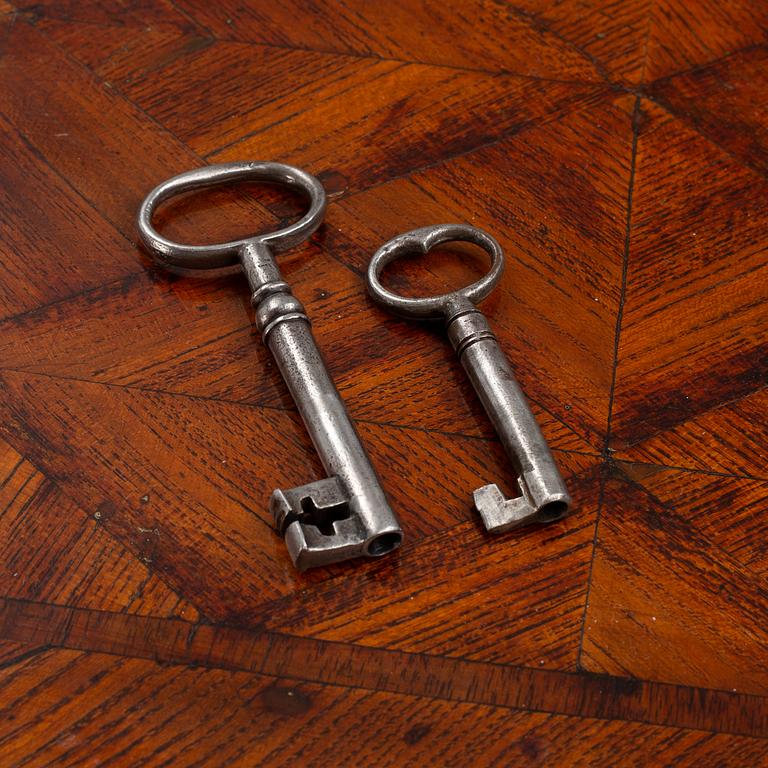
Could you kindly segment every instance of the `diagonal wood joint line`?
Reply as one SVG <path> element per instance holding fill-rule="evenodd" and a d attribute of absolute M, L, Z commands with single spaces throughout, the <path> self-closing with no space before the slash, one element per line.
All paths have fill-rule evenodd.
<path fill-rule="evenodd" d="M 7 367 L 0 365 L 0 377 L 5 373 L 17 374 L 22 377 L 33 378 L 37 377 L 57 381 L 64 381 L 93 386 L 172 398 L 208 402 L 256 410 L 273 411 L 298 416 L 298 407 L 294 404 L 286 406 L 265 402 L 251 402 L 163 389 L 161 388 L 89 379 L 55 373 L 26 370 L 22 368 Z M 349 418 L 356 424 L 364 424 L 402 432 L 417 432 L 464 440 L 499 443 L 497 434 L 480 435 L 463 432 L 415 426 L 407 423 L 390 422 L 379 419 L 354 417 L 351 413 Z M 600 453 L 551 445 L 551 449 L 562 453 L 600 457 Z M 582 436 L 541 405 L 540 407 L 578 437 Z M 283 384 L 279 374 L 275 372 L 277 383 Z M 244 326 L 241 331 L 251 326 Z"/>
<path fill-rule="evenodd" d="M 601 80 L 588 81 L 553 78 L 512 72 L 502 68 L 494 69 L 443 63 L 439 64 L 412 59 L 352 51 L 291 44 L 242 39 L 218 34 L 191 12 L 178 6 L 175 2 L 170 2 L 174 9 L 189 22 L 193 30 L 211 41 L 290 51 L 308 52 L 366 61 L 384 61 L 396 63 L 421 65 L 456 71 L 476 72 L 481 74 L 502 75 L 542 81 L 581 84 L 592 82 L 608 82 L 608 75 L 602 63 L 583 48 L 552 29 L 550 23 L 540 15 L 513 5 L 507 5 L 508 11 L 529 28 L 542 34 L 549 35 L 560 42 L 564 47 L 572 50 L 583 59 L 591 63 Z M 51 13 L 51 9 L 33 5 L 12 11 L 34 25 L 42 18 L 73 25 L 93 25 L 123 29 L 133 25 L 119 22 L 108 23 L 82 19 L 74 19 L 64 14 Z M 184 25 L 169 21 L 170 25 L 177 26 L 180 32 L 184 32 Z"/>

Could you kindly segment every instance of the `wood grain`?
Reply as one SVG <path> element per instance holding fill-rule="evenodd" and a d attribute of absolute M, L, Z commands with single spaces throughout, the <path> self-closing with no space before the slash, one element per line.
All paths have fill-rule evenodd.
<path fill-rule="evenodd" d="M 574 111 L 555 124 L 546 124 L 488 147 L 340 202 L 336 216 L 329 216 L 329 246 L 342 260 L 361 272 L 372 255 L 365 244 L 385 241 L 401 232 L 426 223 L 467 220 L 494 233 L 510 258 L 503 286 L 483 304 L 526 392 L 541 410 L 544 429 L 553 445 L 583 451 L 600 451 L 604 442 L 611 378 L 611 350 L 621 277 L 621 253 L 626 227 L 624 212 L 631 157 L 631 116 L 633 99 L 626 97 Z M 456 362 L 451 351 L 441 364 L 429 359 L 419 365 L 417 378 L 406 373 L 430 336 L 423 324 L 405 323 L 379 311 L 377 321 L 397 330 L 399 350 L 387 354 L 393 367 L 379 378 L 370 398 L 391 399 L 394 392 L 406 394 L 393 412 L 402 422 L 445 428 L 436 418 L 446 418 L 439 405 L 451 397 L 444 384 Z M 417 296 L 469 283 L 486 269 L 485 263 L 440 260 L 439 269 L 445 280 L 424 284 L 424 269 L 399 272 L 399 290 Z M 461 374 L 466 400 L 476 402 Z M 590 202 L 582 208 L 572 205 L 575 199 Z M 447 414 L 456 414 L 460 406 L 451 405 Z M 498 168 L 498 174 L 488 174 L 488 168 Z"/>
<path fill-rule="evenodd" d="M 650 103 L 643 107 L 638 143 L 629 262 L 617 367 L 614 410 L 612 421 L 612 446 L 619 449 L 645 441 L 725 403 L 751 395 L 765 385 L 768 368 L 768 304 L 764 301 L 768 279 L 768 256 L 762 240 L 768 215 L 764 202 L 768 187 L 764 179 L 668 113 Z M 661 156 L 681 167 L 674 175 L 662 171 Z M 686 450 L 693 457 L 707 441 L 692 440 Z"/>
<path fill-rule="evenodd" d="M 208 617 L 253 627 L 266 619 L 255 609 L 261 602 L 307 588 L 307 578 L 298 575 L 286 559 L 282 542 L 272 531 L 266 505 L 273 486 L 292 487 L 323 475 L 296 416 L 281 410 L 238 406 L 199 398 L 177 398 L 152 392 L 9 373 L 4 381 L 11 409 L 6 412 L 7 437 L 22 446 L 100 525 L 154 569 Z M 505 474 L 502 452 L 483 441 L 363 424 L 360 431 L 382 468 L 383 480 L 399 510 L 409 517 L 410 547 L 429 534 L 435 535 L 432 558 L 455 558 L 455 568 L 463 567 L 475 547 L 488 547 L 488 537 L 480 534 L 470 507 L 470 490 Z M 511 559 L 506 547 L 498 547 L 498 566 L 492 578 L 483 574 L 475 589 L 497 595 L 497 579 L 536 578 L 539 572 L 525 574 L 540 557 L 538 546 L 554 536 L 562 550 L 540 587 L 548 592 L 562 589 L 561 580 L 567 575 L 574 588 L 559 597 L 571 606 L 560 618 L 575 637 L 583 604 L 583 581 L 575 574 L 586 567 L 591 533 L 589 507 L 564 530 L 543 529 L 536 537 L 516 537 L 522 550 Z M 365 582 L 373 572 L 390 584 L 390 592 L 410 588 L 385 560 L 337 567 L 324 574 L 347 573 L 346 582 L 357 585 L 357 572 Z M 273 464 L 253 466 L 247 447 L 253 435 L 267 429 L 282 449 L 266 457 Z M 461 580 L 435 585 L 429 589 L 450 602 L 467 589 Z M 464 521 L 462 542 L 446 553 L 442 530 Z M 432 483 L 416 478 L 403 484 L 404 471 L 417 455 Z M 103 471 L 115 454 L 132 457 L 118 475 Z M 55 417 L 40 419 L 27 404 L 43 400 Z M 458 624 L 442 642 L 462 643 L 466 625 Z M 336 589 L 314 597 L 329 608 L 337 601 Z M 454 475 L 456 490 L 447 496 L 438 478 Z M 386 610 L 374 615 L 383 633 L 390 618 Z M 562 641 L 552 638 L 560 664 L 564 661 Z M 477 624 L 486 623 L 485 610 L 478 604 Z M 583 471 L 583 457 L 574 454 L 574 469 Z M 44 430 L 46 451 L 36 452 Z M 497 599 L 512 600 L 515 594 L 502 591 Z M 536 653 L 534 643 L 524 645 L 526 654 Z M 294 601 L 284 606 L 289 618 Z M 192 454 L 184 448 L 191 444 L 198 447 Z M 113 427 L 115 418 L 122 424 L 118 432 Z"/>
<path fill-rule="evenodd" d="M 41 714 L 25 696 L 24 690 L 8 671 L 9 703 L 16 711 L 15 729 L 3 741 L 4 753 L 22 765 L 44 765 L 51 758 L 61 765 L 78 765 L 96 753 L 110 761 L 154 765 L 195 760 L 229 766 L 263 764 L 286 766 L 307 761 L 320 766 L 360 763 L 395 766 L 407 761 L 451 761 L 451 743 L 458 738 L 473 765 L 493 766 L 505 761 L 540 764 L 566 760 L 573 765 L 590 765 L 596 756 L 609 752 L 625 764 L 634 759 L 630 745 L 639 742 L 662 760 L 685 764 L 693 755 L 704 765 L 715 765 L 723 753 L 749 764 L 760 760 L 764 753 L 763 740 L 689 729 L 527 712 L 512 712 L 500 707 L 330 685 L 250 673 L 174 666 L 164 667 L 139 659 L 119 659 L 101 654 L 69 651 L 48 651 L 23 663 L 24 675 L 36 681 L 49 706 Z M 363 741 L 349 712 L 361 712 L 378 724 Z M 73 707 L 70 702 L 83 696 L 73 680 L 88 683 L 86 707 Z M 330 730 L 336 737 L 332 745 L 326 737 Z M 177 743 L 189 745 L 179 752 Z"/>
<path fill-rule="evenodd" d="M 692 6 L 682 0 L 657 0 L 650 9 L 647 45 L 646 82 L 704 65 L 747 47 L 765 44 L 768 25 L 768 7 L 761 3 L 754 3 L 749 0 L 734 0 L 728 3 L 719 3 L 707 0 Z"/>
<path fill-rule="evenodd" d="M 705 66 L 680 75 L 661 79 L 654 83 L 651 92 L 654 99 L 709 140 L 741 163 L 756 171 L 764 177 L 768 172 L 766 153 L 768 146 L 768 112 L 764 103 L 759 97 L 761 89 L 761 75 L 768 64 L 768 47 L 754 46 Z"/>
<path fill-rule="evenodd" d="M 509 710 L 518 709 L 593 718 L 669 724 L 675 727 L 756 736 L 764 743 L 768 714 L 765 697 L 736 692 L 703 689 L 584 673 L 576 674 L 413 654 L 218 626 L 192 624 L 177 620 L 142 617 L 7 600 L 0 602 L 0 630 L 7 639 L 22 635 L 30 641 L 75 650 L 86 650 L 129 658 L 149 658 L 162 665 L 179 664 L 207 668 L 240 670 L 300 680 L 422 696 L 445 701 L 490 704 Z"/>
<path fill-rule="evenodd" d="M 6 596 L 100 610 L 123 611 L 141 615 L 178 616 L 190 621 L 200 620 L 198 612 L 167 587 L 152 570 L 151 553 L 157 535 L 156 529 L 144 528 L 136 532 L 142 537 L 145 555 L 138 559 L 110 538 L 99 524 L 102 515 L 95 513 L 90 517 L 64 496 L 54 483 L 7 445 L 0 443 L 0 500 L 4 513 L 0 521 L 2 575 Z"/>
<path fill-rule="evenodd" d="M 768 421 L 764 418 L 768 405 L 768 392 L 763 388 L 750 395 L 709 409 L 672 428 L 616 452 L 616 456 L 623 459 L 693 469 L 711 473 L 767 479 L 765 456 L 765 446 L 768 439 Z"/>
<path fill-rule="evenodd" d="M 693 502 L 684 500 L 675 506 L 641 486 L 617 478 L 607 485 L 592 575 L 592 588 L 585 620 L 584 665 L 586 669 L 641 678 L 647 677 L 652 667 L 654 679 L 715 688 L 765 694 L 768 682 L 762 656 L 766 641 L 763 613 L 766 599 L 764 579 L 758 569 L 742 562 L 746 554 L 716 526 L 726 527 L 721 520 L 707 527 L 706 510 L 700 515 Z M 729 508 L 728 497 L 722 494 L 720 513 Z M 744 494 L 732 494 L 741 501 Z"/>
<path fill-rule="evenodd" d="M 547 78 L 579 80 L 596 80 L 600 78 L 599 66 L 572 44 L 550 29 L 530 8 L 510 6 L 479 0 L 466 4 L 456 1 L 441 3 L 431 0 L 421 3 L 401 1 L 382 6 L 356 0 L 343 6 L 328 0 L 319 0 L 312 4 L 312 24 L 297 25 L 294 20 L 307 12 L 298 0 L 278 5 L 245 5 L 227 1 L 214 6 L 195 0 L 185 0 L 178 6 L 217 36 L 282 47 L 355 54 L 359 57 L 411 61 L 461 68 L 509 72 Z"/>
<path fill-rule="evenodd" d="M 280 156 L 295 164 L 337 177 L 336 184 L 352 191 L 407 173 L 414 163 L 436 162 L 525 129 L 532 122 L 555 117 L 572 105 L 604 89 L 591 85 L 579 86 L 415 64 L 225 42 L 219 42 L 176 58 L 172 64 L 123 86 L 130 98 L 210 161 L 228 161 L 245 156 Z"/>
<path fill-rule="evenodd" d="M 46 0 L 33 4 L 0 2 L 0 764 L 11 766 L 227 766 L 768 765 L 767 549 L 768 357 L 766 14 L 764 4 L 738 0 L 582 0 L 334 2 Z M 136 246 L 135 209 L 150 188 L 174 173 L 212 162 L 246 159 L 290 161 L 318 175 L 330 195 L 325 223 L 308 242 L 280 256 L 280 267 L 313 320 L 313 331 L 406 532 L 402 549 L 387 558 L 296 573 L 267 513 L 270 491 L 319 479 L 323 473 L 288 392 L 254 328 L 245 284 L 240 275 L 193 277 L 167 274 Z M 512 492 L 515 474 L 439 326 L 396 319 L 372 305 L 361 278 L 372 253 L 386 240 L 413 227 L 447 221 L 469 221 L 495 234 L 509 258 L 500 286 L 482 305 L 530 400 L 574 497 L 574 515 L 555 525 L 493 537 L 483 531 L 471 506 L 471 490 L 493 480 Z M 188 195 L 160 208 L 157 226 L 182 242 L 216 242 L 285 226 L 301 214 L 303 201 L 261 185 Z M 392 265 L 384 279 L 406 295 L 440 292 L 476 279 L 488 266 L 476 249 L 457 246 Z"/>

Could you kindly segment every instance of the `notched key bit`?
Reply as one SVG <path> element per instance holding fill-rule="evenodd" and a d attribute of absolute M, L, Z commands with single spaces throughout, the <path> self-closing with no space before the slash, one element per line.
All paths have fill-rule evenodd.
<path fill-rule="evenodd" d="M 327 561 L 331 553 L 339 561 L 366 554 L 363 550 L 366 542 L 366 535 L 357 515 L 352 514 L 349 497 L 339 479 L 334 476 L 289 490 L 278 489 L 273 492 L 270 502 L 270 510 L 274 518 L 277 529 L 284 536 L 286 544 L 293 561 L 301 571 L 319 557 Z"/>
<path fill-rule="evenodd" d="M 367 279 L 369 292 L 377 303 L 403 317 L 444 320 L 449 339 L 498 434 L 516 471 L 520 496 L 507 500 L 495 483 L 474 490 L 474 503 L 488 531 L 498 533 L 532 523 L 546 523 L 561 519 L 568 513 L 571 500 L 549 449 L 524 395 L 485 317 L 474 305 L 488 295 L 500 278 L 504 263 L 502 250 L 496 240 L 481 230 L 464 224 L 448 224 L 421 228 L 396 237 L 378 250 L 369 265 Z M 405 254 L 425 253 L 437 245 L 451 241 L 466 241 L 481 246 L 492 258 L 492 268 L 480 281 L 458 291 L 430 298 L 406 298 L 393 293 L 383 287 L 379 275 L 388 263 Z"/>

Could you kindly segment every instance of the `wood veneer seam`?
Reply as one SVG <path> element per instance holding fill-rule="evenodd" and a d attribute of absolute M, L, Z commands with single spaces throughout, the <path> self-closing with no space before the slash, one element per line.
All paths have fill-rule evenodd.
<path fill-rule="evenodd" d="M 0 617 L 3 607 L 32 608 L 47 608 L 70 615 L 62 616 L 65 624 L 47 646 L 91 653 L 101 653 L 119 658 L 145 658 L 164 664 L 211 669 L 225 669 L 349 688 L 356 688 L 442 700 L 482 704 L 518 711 L 537 711 L 569 716 L 640 723 L 719 733 L 730 733 L 768 740 L 768 734 L 757 725 L 753 728 L 706 727 L 676 720 L 619 715 L 615 717 L 603 713 L 596 700 L 590 710 L 589 690 L 582 690 L 579 697 L 570 701 L 563 699 L 559 706 L 543 707 L 529 701 L 499 702 L 497 696 L 477 688 L 478 680 L 467 682 L 467 695 L 451 695 L 446 690 L 434 691 L 438 679 L 426 669 L 420 691 L 412 687 L 402 688 L 402 679 L 393 674 L 391 685 L 379 675 L 376 686 L 362 682 L 346 682 L 333 674 L 299 675 L 283 667 L 291 660 L 272 660 L 277 644 L 283 645 L 288 642 L 315 646 L 317 654 L 321 649 L 336 646 L 346 651 L 373 657 L 431 662 L 444 665 L 443 676 L 460 667 L 465 672 L 496 669 L 529 678 L 515 681 L 523 698 L 542 695 L 527 688 L 536 679 L 556 681 L 568 679 L 589 686 L 598 686 L 596 694 L 621 697 L 624 684 L 632 683 L 631 691 L 641 705 L 664 690 L 690 694 L 698 703 L 706 696 L 739 698 L 742 713 L 747 702 L 754 702 L 765 707 L 768 696 L 750 693 L 735 694 L 731 692 L 672 683 L 627 679 L 589 673 L 539 669 L 481 661 L 392 650 L 298 636 L 277 632 L 252 633 L 247 630 L 230 630 L 246 640 L 250 637 L 260 637 L 268 642 L 261 659 L 257 663 L 245 666 L 241 663 L 203 663 L 198 660 L 184 661 L 172 646 L 163 654 L 149 648 L 143 653 L 120 652 L 89 643 L 71 641 L 69 635 L 78 615 L 84 617 L 94 615 L 119 617 L 139 624 L 141 619 L 154 625 L 192 625 L 185 621 L 150 617 L 127 617 L 123 614 L 66 607 L 0 597 Z M 366 661 L 343 662 L 343 675 L 354 674 L 355 665 L 363 667 Z M 568 692 L 556 684 L 546 690 L 545 696 L 568 696 Z M 17 641 L 13 632 L 8 633 L 6 624 L 0 624 L 0 635 Z M 98 635 L 89 626 L 89 638 L 98 640 Z M 224 631 L 229 628 L 212 625 L 211 631 Z M 714 705 L 715 717 L 723 707 Z"/>

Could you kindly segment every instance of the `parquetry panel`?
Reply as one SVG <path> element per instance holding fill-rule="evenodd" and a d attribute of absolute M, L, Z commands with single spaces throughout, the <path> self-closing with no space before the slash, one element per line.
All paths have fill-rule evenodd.
<path fill-rule="evenodd" d="M 20 662 L 29 655 L 34 655 L 37 651 L 36 647 L 29 644 L 3 640 L 0 643 L 0 670 L 8 669 Z"/>
<path fill-rule="evenodd" d="M 665 763 L 756 765 L 765 756 L 764 741 L 592 716 L 762 734 L 768 692 L 764 537 L 766 372 L 766 155 L 768 120 L 763 98 L 768 12 L 754 3 L 668 0 L 581 1 L 335 3 L 43 2 L 16 13 L 0 0 L 0 181 L 4 277 L 0 303 L 4 394 L 0 410 L 0 616 L 0 753 L 31 765 L 78 764 L 94 755 L 159 764 L 173 755 L 234 763 L 273 762 L 423 764 L 451 760 L 458 738 L 472 764 L 630 762 L 651 753 Z M 209 161 L 265 158 L 296 163 L 319 175 L 332 197 L 325 226 L 280 264 L 312 318 L 321 347 L 407 533 L 402 550 L 388 558 L 296 574 L 265 510 L 272 487 L 300 485 L 324 474 L 277 371 L 255 333 L 242 278 L 195 280 L 166 275 L 133 245 L 136 207 L 150 188 L 171 174 Z M 469 221 L 497 235 L 510 261 L 501 286 L 484 305 L 575 495 L 575 515 L 556 525 L 491 538 L 471 510 L 471 489 L 494 479 L 512 491 L 514 474 L 440 329 L 402 321 L 376 310 L 365 294 L 362 272 L 376 247 L 405 228 L 449 220 Z M 181 240 L 219 241 L 295 220 L 298 201 L 246 187 L 179 201 L 159 213 L 162 230 Z M 478 276 L 485 262 L 468 248 L 390 270 L 386 279 L 403 292 L 440 291 Z M 43 643 L 147 657 L 143 660 L 42 648 Z M 306 682 L 262 676 L 293 674 L 303 662 Z M 563 715 L 517 714 L 517 706 Z M 158 667 L 153 657 L 187 667 Z"/>
<path fill-rule="evenodd" d="M 297 417 L 280 410 L 247 407 L 49 378 L 45 376 L 7 373 L 4 421 L 7 439 L 30 455 L 71 497 L 139 558 L 147 557 L 147 534 L 150 530 L 152 569 L 211 618 L 257 627 L 264 619 L 256 609 L 264 601 L 295 592 L 342 572 L 351 584 L 390 572 L 399 560 L 347 564 L 301 576 L 293 569 L 282 542 L 272 529 L 267 510 L 268 495 L 275 486 L 293 487 L 324 476 Z M 383 483 L 409 532 L 402 555 L 419 546 L 420 539 L 464 522 L 477 546 L 483 546 L 475 531 L 479 524 L 471 507 L 471 490 L 496 478 L 509 488 L 514 481 L 510 466 L 496 443 L 361 424 L 361 434 L 383 476 Z M 573 611 L 562 620 L 575 626 L 566 644 L 574 655 L 577 643 L 577 603 L 583 599 L 596 493 L 592 490 L 582 495 L 583 514 L 570 527 L 548 529 L 537 534 L 542 537 L 576 532 L 564 545 L 570 556 L 551 561 L 562 576 L 548 576 L 558 585 L 567 574 L 569 599 L 575 601 Z M 487 540 L 499 548 L 499 576 L 528 570 L 541 556 L 532 538 L 526 546 L 529 559 L 509 560 L 504 539 Z M 563 454 L 560 462 L 567 474 L 585 470 L 585 458 Z M 43 400 L 47 404 L 44 414 L 33 405 Z M 409 470 L 417 460 L 422 471 L 417 475 Z M 450 556 L 461 559 L 466 555 L 452 549 Z M 462 623 L 455 643 L 461 648 Z M 494 657 L 504 650 L 492 649 Z"/>
<path fill-rule="evenodd" d="M 768 174 L 768 106 L 762 96 L 765 90 L 762 77 L 768 68 L 768 46 L 751 48 L 680 76 L 662 79 L 653 84 L 650 90 L 651 96 L 704 136 L 746 165 L 765 175 Z"/>
<path fill-rule="evenodd" d="M 764 417 L 768 411 L 768 390 L 762 389 L 756 393 L 708 410 L 675 427 L 615 453 L 618 458 L 717 472 L 731 473 L 768 479 L 766 468 L 766 446 L 768 442 L 768 420 Z"/>
<path fill-rule="evenodd" d="M 589 450 L 602 449 L 606 425 L 626 223 L 625 211 L 631 161 L 631 96 L 613 102 L 579 110 L 557 121 L 430 169 L 341 201 L 328 216 L 330 250 L 359 271 L 365 269 L 374 249 L 399 232 L 428 223 L 467 221 L 496 235 L 505 251 L 508 264 L 500 285 L 483 306 L 525 390 L 541 410 L 545 432 L 557 446 Z M 386 325 L 396 343 L 386 359 L 390 368 L 369 390 L 362 412 L 370 412 L 380 400 L 396 403 L 393 415 L 398 421 L 433 426 L 440 414 L 461 412 L 451 399 L 457 365 L 450 348 L 448 363 L 431 359 L 418 363 L 417 375 L 407 375 L 416 360 L 437 345 L 448 348 L 443 333 L 378 312 L 376 321 Z M 480 261 L 441 260 L 438 274 L 426 285 L 423 270 L 398 270 L 400 291 L 421 295 L 468 283 L 487 267 Z M 467 390 L 464 401 L 473 402 L 475 396 Z"/>
<path fill-rule="evenodd" d="M 591 61 L 602 76 L 611 81 L 636 86 L 642 81 L 645 67 L 650 13 L 654 0 L 558 0 L 543 4 L 537 15 L 540 23 L 569 43 Z M 533 0 L 531 6 L 540 4 Z"/>
<path fill-rule="evenodd" d="M 157 529 L 137 527 L 135 537 L 140 553 L 138 558 L 108 536 L 99 524 L 101 516 L 98 510 L 90 517 L 62 494 L 53 483 L 5 443 L 0 443 L 0 548 L 1 590 L 4 597 L 21 598 L 98 610 L 123 611 L 139 615 L 176 616 L 195 622 L 199 617 L 197 611 L 168 588 L 153 572 L 153 553 L 158 535 Z"/>
<path fill-rule="evenodd" d="M 121 249 L 110 251 L 113 227 L 130 240 L 135 238 L 135 217 L 140 203 L 150 189 L 171 175 L 202 164 L 200 159 L 177 139 L 81 66 L 71 60 L 51 42 L 24 22 L 4 20 L 6 36 L 0 63 L 0 87 L 4 96 L 0 111 L 22 136 L 41 164 L 47 164 L 54 176 L 58 175 L 85 201 L 78 204 L 86 212 L 71 216 L 70 228 L 83 227 L 83 248 L 95 249 L 96 235 L 105 230 L 103 245 L 97 254 L 106 261 L 120 259 Z M 258 202 L 241 198 L 239 204 L 239 226 L 244 221 L 274 223 L 275 219 Z M 208 236 L 217 237 L 222 227 L 233 226 L 225 210 L 217 214 L 218 230 L 209 228 Z M 88 204 L 112 224 L 93 230 Z M 85 264 L 95 262 L 96 254 L 83 257 Z M 136 272 L 142 267 L 134 249 Z M 22 211 L 11 210 L 18 220 Z M 22 225 L 20 221 L 13 220 L 14 227 Z M 106 273 L 114 275 L 114 267 Z"/>
<path fill-rule="evenodd" d="M 684 0 L 655 0 L 650 9 L 651 16 L 647 44 L 647 60 L 644 82 L 650 82 L 659 78 L 709 63 L 742 48 L 766 42 L 768 26 L 768 7 L 765 3 L 748 0 L 731 0 L 725 3 L 714 0 L 704 0 L 694 3 Z"/>
<path fill-rule="evenodd" d="M 549 119 L 600 90 L 601 86 L 555 83 L 400 62 L 232 43 L 217 43 L 201 51 L 194 51 L 123 86 L 126 95 L 211 162 L 269 158 L 289 162 L 318 174 L 339 173 L 347 189 L 356 190 L 409 172 L 413 169 L 477 147 L 535 122 Z"/>
<path fill-rule="evenodd" d="M 0 317 L 14 315 L 127 274 L 137 268 L 135 248 L 62 178 L 53 173 L 43 157 L 21 137 L 10 123 L 0 115 L 0 244 L 2 248 L 3 279 L 0 285 Z M 68 133 L 62 129 L 53 141 L 65 141 Z"/>
<path fill-rule="evenodd" d="M 477 521 L 437 533 L 421 544 L 415 553 L 389 568 L 382 568 L 374 580 L 358 570 L 268 608 L 264 616 L 267 626 L 287 632 L 336 641 L 414 652 L 528 665 L 540 668 L 575 669 L 582 622 L 598 492 L 597 472 L 590 470 L 574 477 L 569 470 L 570 456 L 563 454 L 560 458 L 578 514 L 553 527 L 525 530 L 495 538 L 484 531 Z"/>
<path fill-rule="evenodd" d="M 680 427 L 683 423 L 725 403 L 746 396 L 764 386 L 768 363 L 768 306 L 764 300 L 768 274 L 768 255 L 763 242 L 768 219 L 765 203 L 768 187 L 764 179 L 660 108 L 645 101 L 637 156 L 627 287 L 619 349 L 611 446 L 618 450 Z M 706 442 L 691 440 L 687 452 L 690 458 L 679 463 L 689 467 L 705 449 Z"/>
<path fill-rule="evenodd" d="M 183 27 L 191 25 L 188 18 L 176 8 L 171 0 L 82 0 L 44 0 L 26 8 L 22 3 L 14 3 L 21 14 L 28 15 L 33 24 L 42 20 L 44 26 L 46 18 L 68 22 L 84 22 L 104 26 L 123 26 L 144 27 L 162 24 L 173 24 Z"/>
<path fill-rule="evenodd" d="M 582 664 L 589 670 L 618 675 L 766 695 L 768 678 L 762 658 L 768 635 L 764 618 L 768 607 L 763 576 L 752 563 L 743 564 L 754 545 L 740 543 L 735 520 L 730 525 L 717 517 L 733 515 L 734 498 L 742 499 L 749 490 L 745 481 L 732 485 L 731 492 L 709 497 L 697 510 L 697 497 L 685 495 L 690 483 L 683 473 L 676 473 L 676 481 L 662 478 L 664 499 L 656 496 L 655 475 L 643 478 L 643 485 L 621 476 L 609 481 L 606 489 L 595 554 L 585 628 Z M 758 492 L 764 496 L 765 484 Z"/>
<path fill-rule="evenodd" d="M 768 480 L 764 480 L 706 473 L 664 469 L 655 466 L 627 465 L 625 471 L 643 484 L 645 488 L 669 510 L 682 517 L 699 532 L 745 567 L 757 574 L 768 573 L 768 547 L 762 534 L 764 523 L 764 511 L 768 503 Z"/>
<path fill-rule="evenodd" d="M 136 275 L 2 323 L 0 349 L 8 369 L 294 410 L 293 404 L 271 358 L 252 326 L 247 288 L 243 277 L 209 280 L 170 277 L 159 271 Z M 317 340 L 352 415 L 357 418 L 407 427 L 491 437 L 493 429 L 443 333 L 398 322 L 373 307 L 360 277 L 330 256 L 335 252 L 346 258 L 351 246 L 321 232 L 319 240 L 333 239 L 332 247 L 303 246 L 279 259 L 283 273 L 307 308 Z M 533 358 L 532 334 L 551 334 L 550 328 L 535 316 L 520 311 L 516 295 L 501 296 L 501 290 L 484 305 L 528 389 L 552 447 L 593 451 L 602 435 L 589 442 L 590 427 L 583 426 L 571 376 L 567 378 L 562 401 L 544 381 L 562 373 L 551 349 L 545 349 L 542 363 Z M 600 311 L 604 315 L 603 335 L 608 339 L 612 326 L 610 296 L 601 303 L 586 298 L 582 315 L 600 331 Z M 552 288 L 535 263 L 522 281 L 507 278 L 515 288 L 531 286 L 544 299 Z M 606 413 L 592 404 L 593 380 L 586 379 L 583 400 L 595 412 L 596 430 L 602 430 Z M 511 306 L 514 318 L 531 323 L 527 337 L 516 325 L 505 327 L 504 306 Z M 189 222 L 180 227 L 189 239 L 207 230 L 203 219 L 200 224 Z M 467 266 L 456 259 L 451 274 L 467 278 Z M 601 405 L 606 408 L 607 377 L 598 360 L 593 367 L 606 381 Z M 366 234 L 364 243 L 383 241 L 382 229 Z M 419 193 L 411 214 L 432 201 Z M 586 366 L 599 351 L 585 350 Z M 584 344 L 583 338 L 559 342 L 567 345 Z M 411 185 L 398 182 L 388 195 Z M 470 268 L 484 271 L 484 264 L 471 261 Z M 603 289 L 616 295 L 616 285 L 606 284 Z M 388 210 L 385 197 L 373 203 Z M 515 349 L 531 350 L 516 358 Z M 608 366 L 608 351 L 603 351 L 604 366 Z M 344 214 L 335 206 L 335 218 Z M 564 316 L 557 307 L 555 319 Z M 354 232 L 352 221 L 345 229 Z"/>
<path fill-rule="evenodd" d="M 148 25 L 139 19 L 125 20 L 109 24 L 74 18 L 62 20 L 55 17 L 56 3 L 51 8 L 47 8 L 35 21 L 35 26 L 71 56 L 82 63 L 113 86 L 119 89 L 159 67 L 166 66 L 175 58 L 203 48 L 213 42 L 207 33 L 186 22 L 183 17 L 176 17 L 177 24 L 169 20 Z M 84 4 L 78 3 L 73 11 L 76 17 L 81 16 Z M 103 10 L 108 4 L 98 3 L 99 10 Z"/>

